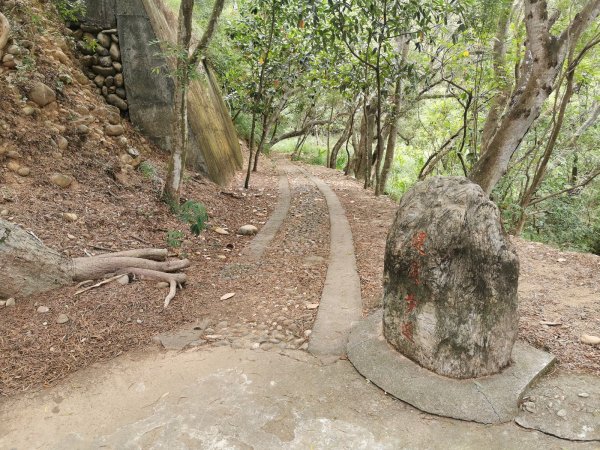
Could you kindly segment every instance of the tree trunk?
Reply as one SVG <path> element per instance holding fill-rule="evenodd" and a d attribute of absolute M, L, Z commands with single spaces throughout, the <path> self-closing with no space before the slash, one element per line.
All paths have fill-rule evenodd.
<path fill-rule="evenodd" d="M 327 168 L 329 165 L 330 158 L 331 152 L 330 142 L 331 136 L 331 123 L 333 118 L 334 108 L 334 102 L 332 101 L 328 123 L 327 128 L 327 135 L 326 146 L 327 148 L 326 159 L 325 159 Z"/>
<path fill-rule="evenodd" d="M 189 260 L 166 261 L 167 249 L 141 249 L 100 255 L 92 257 L 69 258 L 47 247 L 32 234 L 11 223 L 0 219 L 0 297 L 6 298 L 16 296 L 22 297 L 51 290 L 74 282 L 101 278 L 110 273 L 136 273 L 148 278 L 185 283 L 186 279 L 185 274 L 174 274 L 170 273 L 190 266 Z"/>
<path fill-rule="evenodd" d="M 276 8 L 277 2 L 272 0 L 271 7 L 270 28 L 268 42 L 263 62 L 261 66 L 260 73 L 258 90 L 256 94 L 256 102 L 260 102 L 262 99 L 264 87 L 265 71 L 268 64 L 271 47 L 272 45 L 275 27 Z M 256 123 L 256 108 L 254 108 L 252 123 L 251 141 L 249 146 L 250 148 L 250 152 L 244 186 L 248 190 L 250 180 L 253 161 L 253 150 L 254 142 L 253 142 Z"/>
<path fill-rule="evenodd" d="M 498 83 L 498 91 L 492 99 L 489 111 L 483 128 L 480 153 L 482 154 L 486 152 L 489 142 L 497 130 L 502 113 L 505 108 L 510 95 L 510 86 L 506 79 L 506 43 L 509 27 L 511 10 L 513 1 L 503 4 L 498 21 L 496 35 L 494 40 L 492 56 L 493 56 L 493 68 L 495 81 Z"/>
<path fill-rule="evenodd" d="M 3 50 L 7 43 L 10 35 L 10 25 L 6 17 L 0 12 L 0 59 L 3 55 Z"/>
<path fill-rule="evenodd" d="M 355 154 L 354 170 L 356 179 L 367 181 L 367 175 L 370 171 L 370 158 L 369 154 L 371 151 L 373 143 L 375 122 L 375 108 L 370 103 L 364 105 L 360 129 L 360 136 L 358 146 L 359 152 Z"/>
<path fill-rule="evenodd" d="M 11 297 L 16 295 L 25 296 L 49 290 L 69 283 L 73 280 L 74 268 L 72 260 L 57 252 L 46 247 L 31 235 L 15 225 L 0 219 L 0 297 L 5 298 Z"/>
<path fill-rule="evenodd" d="M 558 37 L 552 35 L 549 30 L 554 23 L 547 10 L 547 2 L 543 0 L 525 0 L 525 21 L 527 33 L 527 50 L 525 55 L 527 72 L 521 75 L 524 81 L 524 89 L 515 91 L 511 97 L 509 110 L 502 119 L 486 150 L 473 168 L 470 178 L 481 186 L 488 196 L 499 180 L 506 172 L 510 159 L 519 146 L 534 121 L 538 118 L 544 103 L 553 91 L 555 82 L 570 47 L 575 46 L 582 32 L 593 22 L 600 12 L 600 0 L 591 0 L 573 20 L 565 31 Z"/>
<path fill-rule="evenodd" d="M 188 143 L 188 127 L 187 94 L 189 83 L 189 58 L 187 54 L 190 45 L 192 29 L 193 0 L 182 0 L 180 7 L 178 22 L 177 47 L 185 50 L 185 56 L 177 58 L 177 67 L 174 79 L 174 92 L 171 157 L 169 161 L 163 199 L 174 208 L 179 207 L 182 182 Z"/>
<path fill-rule="evenodd" d="M 394 103 L 393 110 L 390 117 L 390 122 L 388 138 L 384 164 L 382 170 L 379 181 L 378 190 L 379 193 L 384 193 L 389 173 L 393 163 L 397 138 L 399 117 L 399 113 L 401 102 L 401 90 L 402 82 L 400 76 L 396 82 L 394 94 Z"/>
<path fill-rule="evenodd" d="M 561 101 L 558 114 L 554 120 L 554 123 L 550 137 L 547 143 L 542 156 L 538 164 L 532 181 L 521 197 L 520 201 L 521 215 L 515 229 L 515 233 L 517 236 L 521 234 L 526 220 L 526 211 L 534 194 L 536 193 L 542 183 L 546 173 L 546 169 L 551 156 L 553 153 L 557 139 L 563 125 L 566 108 L 571 98 L 573 91 L 574 69 L 567 74 L 566 89 Z"/>
<path fill-rule="evenodd" d="M 329 156 L 328 163 L 328 167 L 332 169 L 336 168 L 339 151 L 342 147 L 348 140 L 350 136 L 352 129 L 354 120 L 354 116 L 356 112 L 356 106 L 353 104 L 349 110 L 349 115 L 348 120 L 344 129 L 340 137 L 334 145 Z"/>

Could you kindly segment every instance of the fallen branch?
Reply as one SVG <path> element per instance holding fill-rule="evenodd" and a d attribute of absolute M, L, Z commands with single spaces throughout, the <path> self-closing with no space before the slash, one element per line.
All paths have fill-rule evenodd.
<path fill-rule="evenodd" d="M 220 194 L 229 196 L 236 199 L 242 199 L 244 198 L 240 195 L 236 193 L 227 191 L 221 191 Z"/>
<path fill-rule="evenodd" d="M 132 234 L 131 237 L 137 241 L 146 245 L 152 245 L 151 243 L 145 240 L 138 236 Z"/>
<path fill-rule="evenodd" d="M 123 276 L 123 274 L 119 274 L 104 280 L 91 286 L 89 286 L 78 291 L 73 295 L 78 295 L 88 291 L 95 288 L 99 287 L 112 282 Z"/>

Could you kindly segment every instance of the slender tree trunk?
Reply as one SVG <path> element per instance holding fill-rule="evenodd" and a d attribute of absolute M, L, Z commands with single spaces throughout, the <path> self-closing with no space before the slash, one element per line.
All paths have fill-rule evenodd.
<path fill-rule="evenodd" d="M 256 99 L 256 103 L 259 103 L 262 99 L 264 87 L 265 75 L 265 71 L 267 66 L 272 45 L 275 27 L 275 23 L 277 0 L 271 0 L 271 20 L 267 48 L 260 72 L 259 84 Z M 253 161 L 253 148 L 254 144 L 253 140 L 255 131 L 256 121 L 256 111 L 253 115 L 251 136 L 250 151 L 244 188 L 248 189 L 250 180 Z"/>
<path fill-rule="evenodd" d="M 393 110 L 391 113 L 390 124 L 385 159 L 379 181 L 378 190 L 379 193 L 384 193 L 389 173 L 393 163 L 397 139 L 399 118 L 399 114 L 401 103 L 401 90 L 402 82 L 400 76 L 396 82 L 394 93 L 394 103 Z"/>
<path fill-rule="evenodd" d="M 330 144 L 331 130 L 331 125 L 333 117 L 334 109 L 334 102 L 332 101 L 327 128 L 327 139 L 326 143 L 327 149 L 326 160 L 326 167 L 328 167 L 330 158 L 331 150 Z"/>
<path fill-rule="evenodd" d="M 546 144 L 544 152 L 536 169 L 532 182 L 522 195 L 520 201 L 521 215 L 515 227 L 515 235 L 520 236 L 526 222 L 526 211 L 534 194 L 537 192 L 545 176 L 548 163 L 554 150 L 557 139 L 563 125 L 566 108 L 570 100 L 573 93 L 573 87 L 574 71 L 570 71 L 567 75 L 566 88 L 560 104 L 559 112 L 555 118 L 553 128 L 549 139 Z"/>
<path fill-rule="evenodd" d="M 350 135 L 352 130 L 354 120 L 354 116 L 356 112 L 357 107 L 354 105 L 352 105 L 349 110 L 349 116 L 344 129 L 340 137 L 336 142 L 333 147 L 330 154 L 328 162 L 328 167 L 332 169 L 336 169 L 339 151 L 346 142 L 350 139 Z"/>
<path fill-rule="evenodd" d="M 224 0 L 216 0 L 206 29 L 197 45 L 190 55 L 190 45 L 192 33 L 192 21 L 194 4 L 193 0 L 181 0 L 178 20 L 177 47 L 185 56 L 177 57 L 174 91 L 171 156 L 168 167 L 163 199 L 174 208 L 179 207 L 183 176 L 189 143 L 188 118 L 188 93 L 191 72 L 195 71 L 200 59 L 204 54 L 215 31 L 217 23 L 224 5 Z"/>
<path fill-rule="evenodd" d="M 257 150 L 255 154 L 253 166 L 253 172 L 256 172 L 258 167 L 258 160 L 259 156 L 263 150 L 264 144 L 267 136 L 270 132 L 270 128 L 266 124 L 270 122 L 266 112 L 264 116 L 263 115 L 262 131 Z"/>
<path fill-rule="evenodd" d="M 177 46 L 185 52 L 186 56 L 177 58 L 177 74 L 174 78 L 175 89 L 174 95 L 172 133 L 172 147 L 163 197 L 166 202 L 174 208 L 179 208 L 180 194 L 188 142 L 187 94 L 189 82 L 189 59 L 188 55 L 192 31 L 193 0 L 181 0 L 178 21 Z"/>
<path fill-rule="evenodd" d="M 546 174 L 547 166 L 552 155 L 559 135 L 563 126 L 566 109 L 572 96 L 576 64 L 571 66 L 566 76 L 566 85 L 565 92 L 561 100 L 558 113 L 553 120 L 554 124 L 543 154 L 538 164 L 532 181 L 524 191 L 522 195 L 519 203 L 521 210 L 521 214 L 517 223 L 514 228 L 514 234 L 518 236 L 522 233 L 527 217 L 527 209 L 530 205 L 533 197 L 537 192 L 543 181 Z M 600 112 L 599 104 L 596 102 L 592 109 L 590 117 L 578 129 L 568 142 L 566 147 L 570 148 L 574 147 L 578 139 L 585 131 L 589 127 L 596 121 Z M 571 180 L 572 185 L 576 183 L 576 180 Z M 573 175 L 573 170 L 570 177 L 573 179 Z M 577 154 L 573 160 L 577 160 Z M 575 168 L 575 175 L 578 170 Z"/>

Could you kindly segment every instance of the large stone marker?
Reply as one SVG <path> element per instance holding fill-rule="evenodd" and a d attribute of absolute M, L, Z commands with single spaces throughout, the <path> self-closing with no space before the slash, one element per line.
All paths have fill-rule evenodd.
<path fill-rule="evenodd" d="M 402 197 L 396 218 L 388 236 L 385 259 L 383 332 L 388 342 L 404 355 L 426 368 L 445 376 L 456 378 L 471 378 L 495 374 L 510 364 L 512 350 L 518 332 L 517 297 L 519 265 L 517 253 L 503 231 L 498 209 L 487 197 L 479 186 L 462 177 L 434 177 L 416 185 Z"/>

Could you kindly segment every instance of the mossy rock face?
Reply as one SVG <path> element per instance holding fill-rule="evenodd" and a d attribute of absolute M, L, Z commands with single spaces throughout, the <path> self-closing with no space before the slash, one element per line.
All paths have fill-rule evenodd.
<path fill-rule="evenodd" d="M 388 342 L 404 355 L 428 369 L 445 376 L 456 378 L 473 378 L 497 373 L 510 364 L 511 354 L 518 330 L 517 299 L 519 264 L 517 253 L 502 228 L 498 208 L 487 197 L 479 186 L 462 177 L 435 177 L 419 183 L 404 195 L 387 240 L 384 275 L 384 334 Z"/>

